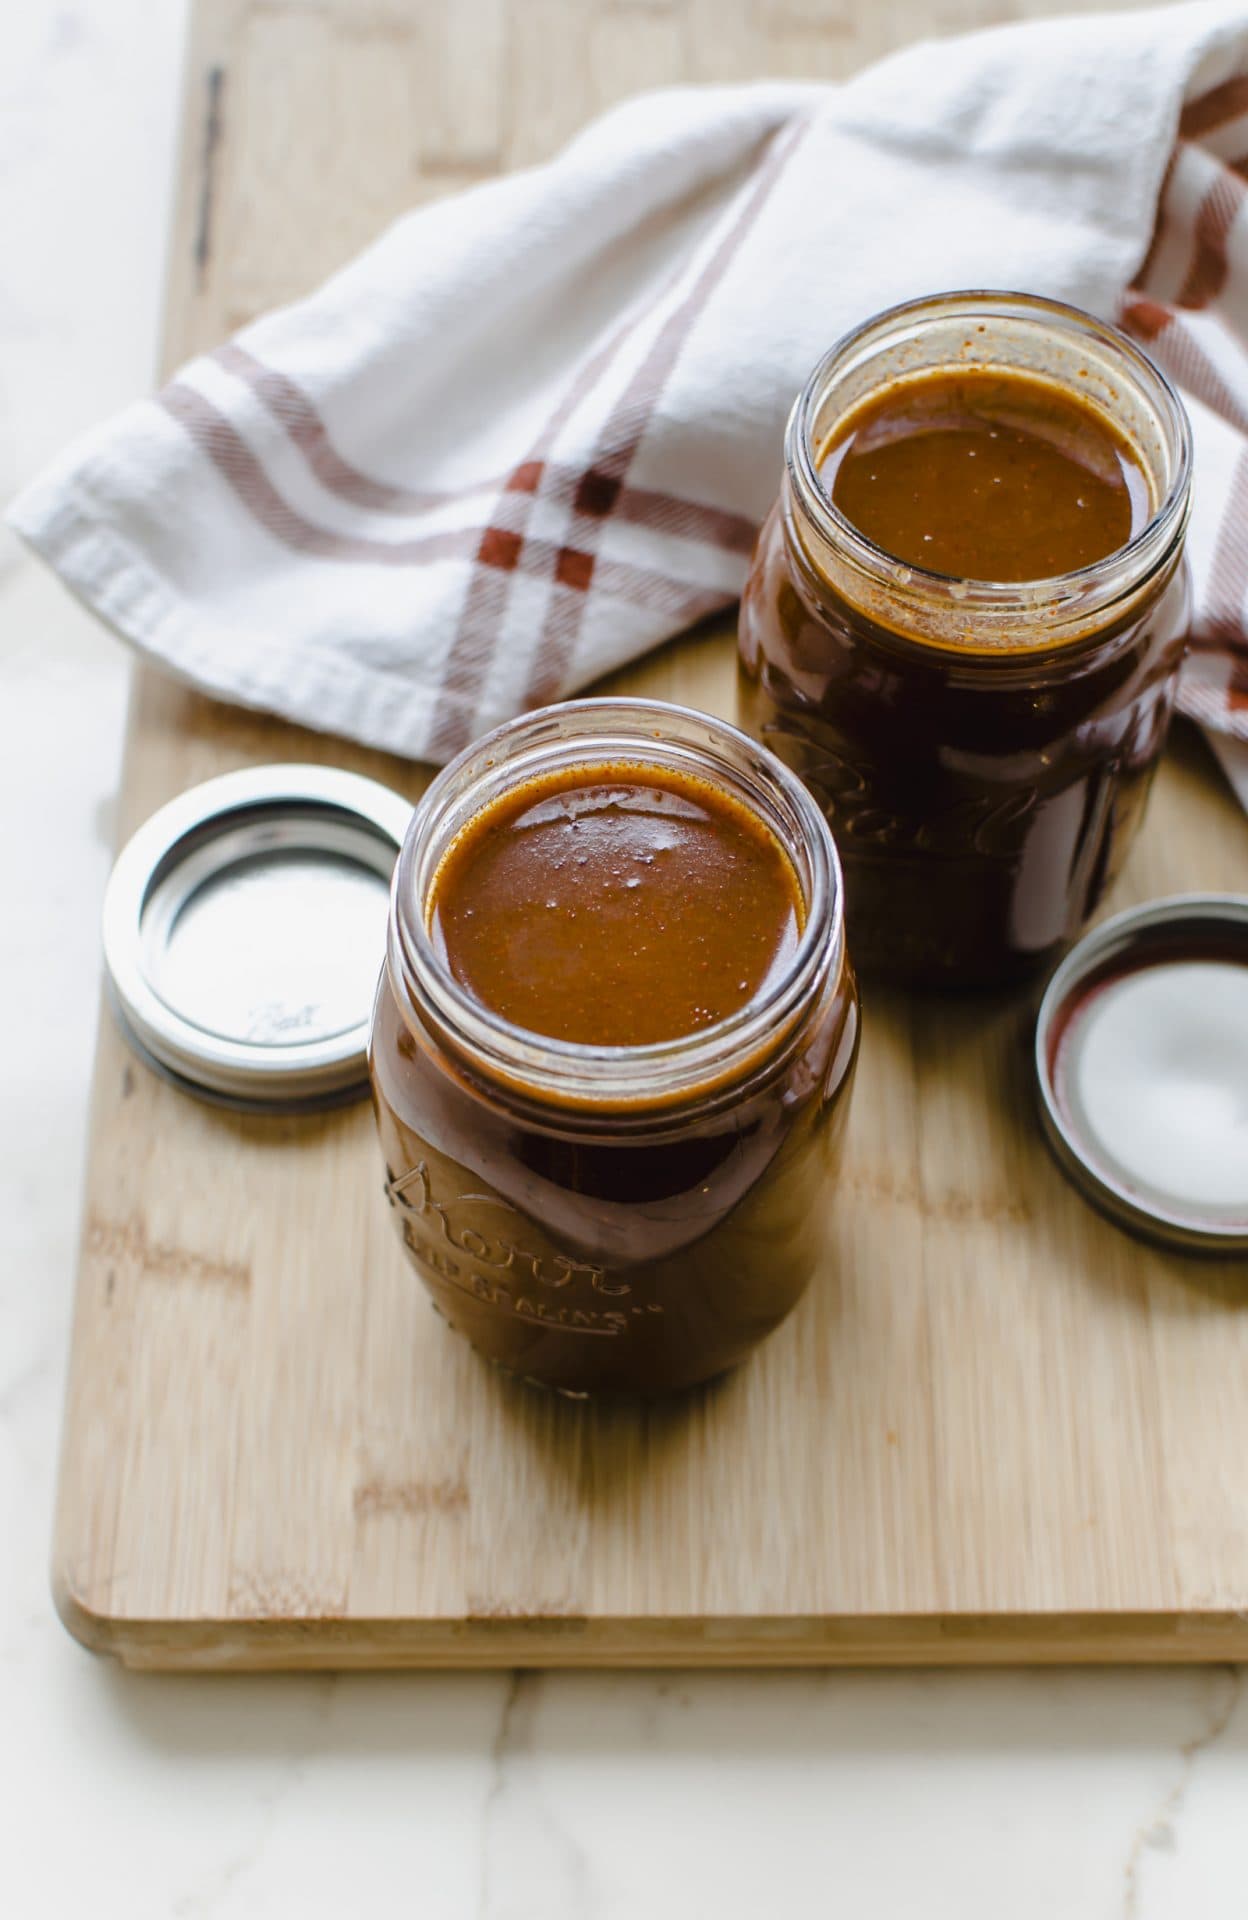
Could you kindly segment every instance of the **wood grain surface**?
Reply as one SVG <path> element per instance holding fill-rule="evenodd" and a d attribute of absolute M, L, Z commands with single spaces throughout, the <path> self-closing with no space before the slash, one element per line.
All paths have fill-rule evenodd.
<path fill-rule="evenodd" d="M 282 1121 L 230 1117 L 178 1095 L 129 1056 L 108 1018 L 101 1025 L 55 1551 L 55 1596 L 72 1632 L 138 1666 L 1220 1659 L 1248 1656 L 1248 1278 L 1241 1264 L 1201 1264 L 1146 1249 L 1102 1221 L 1064 1181 L 1041 1144 L 1027 1067 L 1031 1001 L 928 1002 L 870 992 L 847 1166 L 834 1195 L 838 1257 L 797 1313 L 747 1367 L 715 1388 L 652 1411 L 571 1404 L 499 1381 L 434 1316 L 392 1237 L 369 1110 Z M 316 282 L 406 206 L 546 154 L 610 101 L 653 82 L 780 74 L 839 77 L 902 40 L 1034 10 L 966 0 L 388 0 L 198 0 L 192 34 L 165 346 L 169 365 Z M 170 795 L 223 769 L 264 760 L 327 760 L 377 775 L 415 797 L 423 770 L 203 700 L 144 673 L 137 678 L 120 810 L 123 836 Z M 1115 906 L 1171 891 L 1248 883 L 1248 828 L 1194 735 L 1176 740 Z M 675 645 L 612 685 L 734 712 L 732 636 L 723 630 Z"/>

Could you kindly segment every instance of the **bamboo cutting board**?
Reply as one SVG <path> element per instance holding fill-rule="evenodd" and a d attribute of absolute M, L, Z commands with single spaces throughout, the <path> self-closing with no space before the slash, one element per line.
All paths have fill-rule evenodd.
<path fill-rule="evenodd" d="M 432 1314 L 392 1235 L 368 1109 L 281 1122 L 228 1116 L 183 1098 L 130 1058 L 107 1017 L 101 1027 L 55 1551 L 55 1597 L 72 1632 L 136 1666 L 869 1662 L 1240 1658 L 1248 1656 L 1248 1272 L 1148 1251 L 1102 1222 L 1064 1182 L 1042 1146 L 1027 1072 L 1028 1003 L 927 1003 L 871 993 L 844 1179 L 832 1195 L 838 1258 L 795 1315 L 748 1366 L 715 1388 L 652 1411 L 568 1403 L 499 1380 Z M 936 22 L 923 0 L 367 0 L 201 0 L 194 17 L 167 327 L 169 364 L 310 285 L 411 203 L 544 155 L 610 100 L 653 82 L 783 73 L 836 77 L 935 23 L 945 31 L 1031 8 L 947 0 Z M 143 674 L 136 683 L 122 796 L 123 835 L 174 792 L 224 769 L 261 760 L 333 760 L 418 794 L 421 770 L 205 701 Z M 1113 906 L 1175 890 L 1248 884 L 1248 827 L 1195 738 L 1183 737 L 1163 769 L 1147 830 Z M 732 637 L 723 631 L 677 645 L 613 684 L 733 713 Z"/>

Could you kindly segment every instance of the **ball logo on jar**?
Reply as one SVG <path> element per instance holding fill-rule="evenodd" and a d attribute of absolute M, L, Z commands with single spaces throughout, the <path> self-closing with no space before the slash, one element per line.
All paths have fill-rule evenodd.
<path fill-rule="evenodd" d="M 422 1160 L 402 1175 L 389 1177 L 386 1186 L 387 1199 L 404 1217 L 403 1236 L 412 1253 L 434 1274 L 480 1301 L 534 1322 L 572 1332 L 617 1335 L 629 1329 L 628 1313 L 575 1304 L 586 1292 L 613 1297 L 628 1295 L 632 1287 L 602 1266 L 557 1253 L 539 1254 L 521 1245 L 514 1237 L 515 1223 L 526 1224 L 518 1212 L 495 1194 L 471 1193 L 440 1200 L 435 1196 L 426 1164 Z M 570 1286 L 574 1293 L 566 1300 L 546 1300 L 538 1290 L 558 1294 Z M 631 1314 L 662 1312 L 657 1303 L 630 1306 Z"/>
<path fill-rule="evenodd" d="M 1030 818 L 1040 801 L 1035 788 L 1017 788 L 1001 798 L 991 793 L 957 800 L 918 819 L 908 819 L 882 808 L 863 774 L 849 764 L 821 735 L 819 723 L 811 717 L 795 718 L 765 722 L 760 731 L 770 745 L 779 737 L 791 744 L 787 751 L 777 747 L 816 795 L 835 834 L 858 844 L 964 856 L 970 850 L 992 856 L 1016 856 L 1024 850 Z"/>

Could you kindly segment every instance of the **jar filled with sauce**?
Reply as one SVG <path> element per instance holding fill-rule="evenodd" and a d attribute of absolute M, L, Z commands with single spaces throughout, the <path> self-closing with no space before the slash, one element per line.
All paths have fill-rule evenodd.
<path fill-rule="evenodd" d="M 688 710 L 648 701 L 588 700 L 545 710 L 498 729 L 443 770 L 415 812 L 395 873 L 386 961 L 375 1006 L 369 1065 L 390 1199 L 406 1253 L 443 1316 L 502 1369 L 562 1390 L 659 1392 L 699 1382 L 735 1364 L 787 1315 L 823 1259 L 836 1201 L 833 1175 L 858 1046 L 858 999 L 845 941 L 837 852 L 821 812 L 793 774 L 733 727 Z"/>
<path fill-rule="evenodd" d="M 804 778 L 837 835 L 857 961 L 866 970 L 923 984 L 1004 982 L 1050 960 L 1075 936 L 1117 873 L 1140 819 L 1171 717 L 1188 622 L 1188 583 L 1183 551 L 1190 492 L 1190 432 L 1182 405 L 1166 378 L 1124 334 L 1069 306 L 1021 294 L 959 293 L 912 302 L 880 315 L 843 340 L 816 368 L 790 415 L 781 495 L 763 530 L 741 607 L 740 652 L 743 723 Z"/>

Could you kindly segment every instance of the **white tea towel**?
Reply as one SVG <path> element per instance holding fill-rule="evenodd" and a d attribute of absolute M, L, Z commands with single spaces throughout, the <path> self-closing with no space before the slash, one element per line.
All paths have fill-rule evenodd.
<path fill-rule="evenodd" d="M 81 597 L 143 652 L 206 691 L 416 757 L 442 759 L 517 710 L 569 693 L 738 596 L 757 527 L 778 485 L 785 414 L 811 367 L 840 333 L 882 307 L 915 295 L 970 285 L 1035 290 L 1123 320 L 1173 374 L 1191 399 L 1199 447 L 1192 552 L 1199 607 L 1180 704 L 1209 727 L 1248 742 L 1248 6 L 1219 2 L 1019 26 L 909 49 L 838 88 L 789 84 L 663 91 L 630 101 L 592 125 L 553 162 L 412 213 L 311 297 L 266 317 L 69 450 L 16 501 L 9 518 Z"/>

